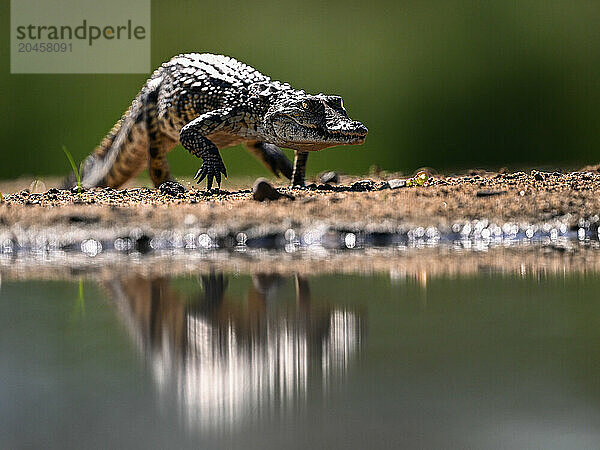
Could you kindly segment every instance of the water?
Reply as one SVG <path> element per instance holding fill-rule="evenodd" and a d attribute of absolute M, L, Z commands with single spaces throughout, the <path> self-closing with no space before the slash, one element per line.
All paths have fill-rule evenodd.
<path fill-rule="evenodd" d="M 425 273 L 403 276 L 388 273 L 288 275 L 216 272 L 174 277 L 142 275 L 139 271 L 81 275 L 65 270 L 63 276 L 3 276 L 0 289 L 0 447 L 5 448 L 510 448 L 596 448 L 600 447 L 600 302 L 600 274 L 557 270 L 507 274 L 488 270 L 463 274 Z"/>

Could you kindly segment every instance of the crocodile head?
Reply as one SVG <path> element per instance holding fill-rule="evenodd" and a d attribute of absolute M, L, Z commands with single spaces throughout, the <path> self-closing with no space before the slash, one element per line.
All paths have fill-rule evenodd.
<path fill-rule="evenodd" d="M 264 118 L 263 126 L 269 136 L 265 136 L 268 141 L 283 147 L 304 151 L 315 151 L 334 146 L 362 144 L 365 140 L 368 130 L 362 123 L 349 118 L 344 108 L 342 98 L 338 96 L 320 95 L 310 95 L 300 91 L 292 95 L 285 93 L 275 99 Z"/>

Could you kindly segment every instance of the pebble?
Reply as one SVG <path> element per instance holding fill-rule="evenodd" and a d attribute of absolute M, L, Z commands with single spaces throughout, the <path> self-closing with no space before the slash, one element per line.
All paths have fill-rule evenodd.
<path fill-rule="evenodd" d="M 46 190 L 46 186 L 44 182 L 40 180 L 35 180 L 30 184 L 29 191 L 32 193 L 44 193 Z"/>
<path fill-rule="evenodd" d="M 360 180 L 356 182 L 351 185 L 350 190 L 356 192 L 361 192 L 368 191 L 372 190 L 374 184 L 375 183 L 371 180 L 365 179 L 367 180 Z"/>
<path fill-rule="evenodd" d="M 253 199 L 261 202 L 267 200 L 277 200 L 283 197 L 294 200 L 294 197 L 288 194 L 283 194 L 278 191 L 264 178 L 259 178 L 254 182 L 253 189 Z"/>
<path fill-rule="evenodd" d="M 185 193 L 185 187 L 179 183 L 175 181 L 164 181 L 159 187 L 160 192 L 166 195 L 176 196 L 180 196 L 180 195 Z"/>
<path fill-rule="evenodd" d="M 320 177 L 320 182 L 324 184 L 328 184 L 331 183 L 335 184 L 339 183 L 339 175 L 337 172 L 333 171 L 323 173 Z"/>
<path fill-rule="evenodd" d="M 403 179 L 391 179 L 393 180 L 388 180 L 388 184 L 391 189 L 396 189 L 404 187 L 408 186 L 407 185 L 407 181 Z"/>
<path fill-rule="evenodd" d="M 533 176 L 536 181 L 544 181 L 545 179 L 545 178 L 544 174 L 538 171 L 532 171 Z"/>

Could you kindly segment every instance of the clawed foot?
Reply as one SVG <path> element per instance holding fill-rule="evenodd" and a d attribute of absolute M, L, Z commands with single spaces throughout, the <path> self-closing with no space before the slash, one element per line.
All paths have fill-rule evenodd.
<path fill-rule="evenodd" d="M 195 178 L 199 184 L 205 177 L 207 180 L 207 191 L 211 190 L 213 182 L 213 178 L 217 180 L 217 184 L 220 188 L 221 178 L 222 173 L 227 179 L 227 172 L 224 164 L 222 159 L 205 159 L 201 167 L 196 174 L 194 178 Z"/>

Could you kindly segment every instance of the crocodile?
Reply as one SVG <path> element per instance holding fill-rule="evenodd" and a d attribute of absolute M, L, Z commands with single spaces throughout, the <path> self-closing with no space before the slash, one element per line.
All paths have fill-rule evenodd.
<path fill-rule="evenodd" d="M 194 156 L 202 158 L 202 165 L 194 177 L 199 183 L 206 178 L 207 190 L 211 190 L 214 178 L 220 188 L 221 175 L 227 176 L 227 171 L 218 150 L 243 143 L 276 176 L 283 175 L 291 180 L 292 186 L 304 186 L 308 152 L 335 146 L 362 144 L 365 140 L 368 130 L 363 124 L 348 117 L 341 96 L 320 94 L 314 95 L 295 89 L 289 84 L 274 80 L 255 69 L 231 57 L 205 53 L 191 53 L 177 55 L 154 71 L 128 109 L 96 149 L 80 164 L 81 184 L 85 187 L 119 187 L 147 167 L 153 184 L 157 187 L 167 181 L 175 182 L 168 167 L 167 153 L 179 143 Z M 293 149 L 295 153 L 293 166 L 280 147 Z M 65 184 L 73 187 L 74 179 L 69 178 Z"/>

